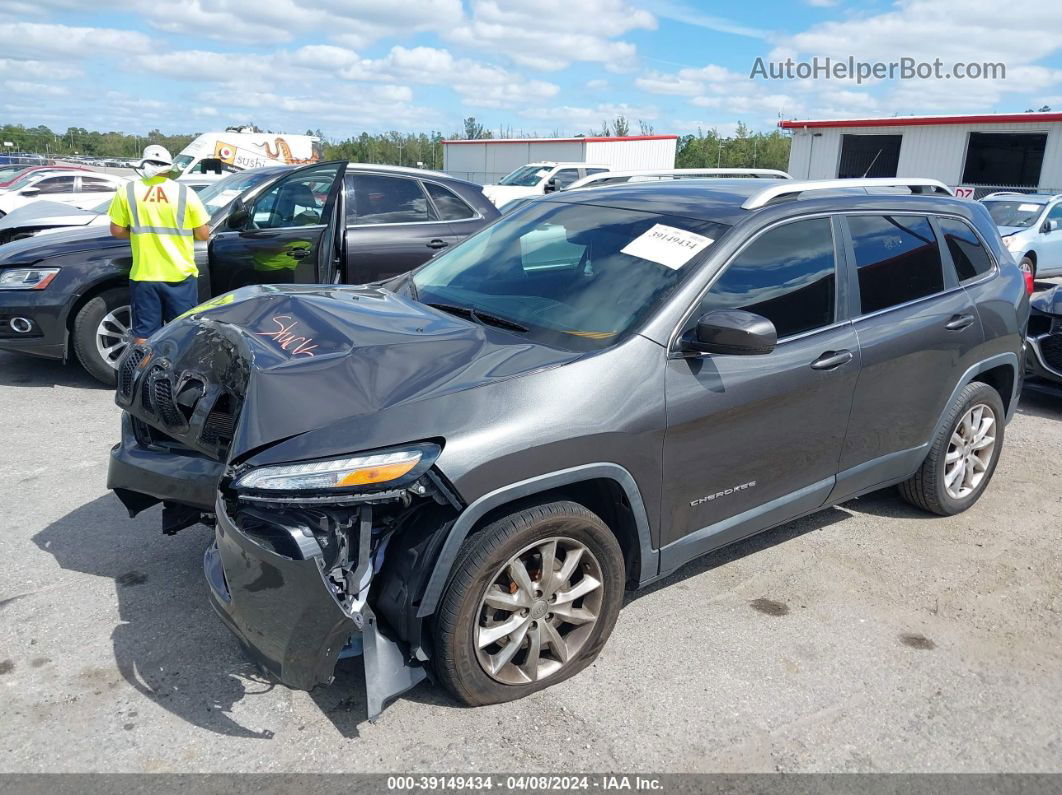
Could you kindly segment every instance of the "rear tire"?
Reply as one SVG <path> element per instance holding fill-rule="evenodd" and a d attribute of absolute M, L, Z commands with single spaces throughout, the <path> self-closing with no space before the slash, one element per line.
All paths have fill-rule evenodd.
<path fill-rule="evenodd" d="M 72 341 L 75 354 L 82 367 L 91 375 L 103 384 L 112 387 L 116 385 L 117 361 L 128 346 L 130 335 L 124 335 L 124 342 L 118 343 L 123 338 L 118 327 L 108 322 L 106 328 L 116 333 L 104 338 L 97 344 L 104 318 L 124 315 L 128 320 L 130 299 L 128 289 L 124 287 L 115 287 L 104 290 L 87 301 L 81 308 L 75 318 L 73 325 Z M 107 352 L 107 357 L 100 349 Z"/>
<path fill-rule="evenodd" d="M 558 501 L 521 510 L 495 521 L 465 541 L 457 557 L 454 570 L 435 617 L 433 662 L 438 679 L 463 703 L 474 706 L 516 700 L 575 675 L 595 659 L 612 631 L 622 602 L 625 576 L 622 552 L 614 534 L 597 515 L 575 502 Z M 575 592 L 586 592 L 581 597 L 569 598 Z M 507 632 L 497 630 L 505 625 L 513 627 Z"/>
<path fill-rule="evenodd" d="M 941 429 L 931 444 L 930 451 L 917 473 L 899 486 L 900 495 L 910 503 L 929 512 L 944 516 L 958 514 L 968 509 L 977 501 L 992 478 L 1003 446 L 1005 427 L 1005 412 L 1000 395 L 993 387 L 981 382 L 973 382 L 965 387 L 947 409 Z"/>

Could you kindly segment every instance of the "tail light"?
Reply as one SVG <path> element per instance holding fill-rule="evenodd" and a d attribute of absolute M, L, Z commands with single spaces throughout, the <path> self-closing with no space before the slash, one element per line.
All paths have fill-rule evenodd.
<path fill-rule="evenodd" d="M 1034 276 L 1031 270 L 1022 270 L 1027 293 L 1031 296 L 1033 294 L 1035 287 L 1035 281 Z"/>

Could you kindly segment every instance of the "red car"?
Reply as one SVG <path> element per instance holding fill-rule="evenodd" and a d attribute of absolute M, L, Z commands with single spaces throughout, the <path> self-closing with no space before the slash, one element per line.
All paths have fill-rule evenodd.
<path fill-rule="evenodd" d="M 79 166 L 72 166 L 46 165 L 44 166 L 29 166 L 21 167 L 17 170 L 12 172 L 7 170 L 6 168 L 0 167 L 0 190 L 8 188 L 17 181 L 30 173 L 38 171 L 59 170 L 80 170 L 91 171 L 91 169 Z"/>

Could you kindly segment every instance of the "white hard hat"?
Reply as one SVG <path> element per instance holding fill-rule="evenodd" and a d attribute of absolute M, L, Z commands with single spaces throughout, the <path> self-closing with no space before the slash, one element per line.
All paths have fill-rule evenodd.
<path fill-rule="evenodd" d="M 142 158 L 137 167 L 141 167 L 150 162 L 168 165 L 172 165 L 172 157 L 165 147 L 158 145 L 150 145 L 144 149 Z"/>

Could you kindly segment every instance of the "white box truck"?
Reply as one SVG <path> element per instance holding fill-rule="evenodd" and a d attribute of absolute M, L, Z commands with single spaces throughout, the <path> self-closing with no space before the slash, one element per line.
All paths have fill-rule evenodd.
<path fill-rule="evenodd" d="M 316 162 L 322 159 L 323 145 L 321 139 L 315 136 L 272 133 L 256 133 L 242 130 L 202 133 L 173 159 L 178 181 L 199 185 L 215 181 L 232 172 L 269 165 L 303 165 Z"/>

